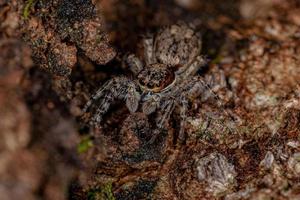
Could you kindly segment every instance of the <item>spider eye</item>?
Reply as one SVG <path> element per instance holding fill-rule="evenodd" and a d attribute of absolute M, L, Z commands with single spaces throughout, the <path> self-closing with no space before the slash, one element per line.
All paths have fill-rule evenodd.
<path fill-rule="evenodd" d="M 139 79 L 139 84 L 141 85 L 145 85 L 143 80 Z"/>
<path fill-rule="evenodd" d="M 182 67 L 182 65 L 180 64 L 178 64 L 169 69 L 173 69 L 173 71 L 175 71 Z"/>
<path fill-rule="evenodd" d="M 147 86 L 149 89 L 153 89 L 154 87 L 153 82 L 152 84 L 151 82 L 147 84 Z"/>

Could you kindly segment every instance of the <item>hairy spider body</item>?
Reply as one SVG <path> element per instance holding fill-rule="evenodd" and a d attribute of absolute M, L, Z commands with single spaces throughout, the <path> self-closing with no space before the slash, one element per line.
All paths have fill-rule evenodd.
<path fill-rule="evenodd" d="M 197 71 L 206 63 L 201 53 L 201 36 L 192 27 L 183 23 L 164 28 L 155 35 L 144 39 L 143 41 L 144 47 L 144 63 L 136 56 L 132 54 L 126 57 L 126 63 L 133 74 L 134 78 L 129 78 L 124 76 L 112 78 L 100 88 L 86 105 L 84 109 L 86 111 L 92 105 L 94 101 L 98 101 L 96 110 L 92 118 L 92 122 L 96 124 L 102 122 L 102 117 L 108 110 L 111 104 L 117 100 L 124 100 L 129 111 L 133 113 L 137 111 L 141 105 L 142 112 L 148 115 L 159 110 L 156 121 L 159 128 L 163 128 L 165 123 L 169 120 L 170 116 L 175 108 L 179 108 L 179 112 L 181 120 L 180 125 L 179 137 L 183 138 L 188 108 L 188 101 L 191 96 L 203 95 L 208 90 L 207 85 L 201 77 L 196 75 Z"/>

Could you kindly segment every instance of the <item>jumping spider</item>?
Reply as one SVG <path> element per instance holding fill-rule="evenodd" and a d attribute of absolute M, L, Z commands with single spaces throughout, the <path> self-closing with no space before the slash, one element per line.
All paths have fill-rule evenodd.
<path fill-rule="evenodd" d="M 179 108 L 179 112 L 181 120 L 180 125 L 179 138 L 183 138 L 188 108 L 188 100 L 197 95 L 204 95 L 209 89 L 204 79 L 196 74 L 201 67 L 206 64 L 206 59 L 200 54 L 202 44 L 200 34 L 190 25 L 183 23 L 169 26 L 162 29 L 155 35 L 143 39 L 144 55 L 144 63 L 136 56 L 132 54 L 127 57 L 125 62 L 135 77 L 131 78 L 123 76 L 115 77 L 105 83 L 85 105 L 84 109 L 85 113 L 93 103 L 97 100 L 97 106 L 96 111 L 93 115 L 91 122 L 95 124 L 100 123 L 104 114 L 107 112 L 111 104 L 117 100 L 124 100 L 129 111 L 133 113 L 138 110 L 140 103 L 142 112 L 148 115 L 156 111 L 159 112 L 156 119 L 157 128 L 163 128 L 165 123 L 169 120 L 170 116 L 175 108 Z"/>

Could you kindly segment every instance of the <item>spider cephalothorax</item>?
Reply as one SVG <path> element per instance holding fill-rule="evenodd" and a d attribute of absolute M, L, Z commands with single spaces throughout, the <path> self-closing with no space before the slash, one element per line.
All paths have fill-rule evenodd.
<path fill-rule="evenodd" d="M 157 34 L 143 39 L 144 49 L 144 58 L 141 60 L 136 56 L 132 54 L 127 56 L 124 63 L 133 72 L 133 78 L 122 76 L 113 78 L 101 87 L 92 98 L 85 106 L 85 112 L 94 102 L 98 102 L 94 107 L 96 108 L 91 121 L 96 124 L 102 122 L 102 117 L 108 110 L 111 104 L 117 100 L 124 100 L 130 112 L 136 112 L 139 108 L 144 113 L 148 115 L 158 110 L 156 122 L 158 127 L 163 127 L 170 117 L 175 108 L 179 108 L 181 120 L 179 137 L 183 136 L 188 107 L 188 100 L 192 96 L 199 95 L 203 95 L 208 89 L 207 85 L 203 79 L 195 73 L 205 64 L 205 59 L 200 55 L 201 49 L 201 41 L 200 34 L 194 30 L 194 28 L 186 24 L 182 23 L 163 28 Z"/>
<path fill-rule="evenodd" d="M 138 82 L 139 85 L 142 90 L 146 92 L 153 92 L 155 93 L 160 92 L 164 89 L 171 85 L 175 82 L 175 75 L 173 71 L 166 65 L 158 63 L 154 64 L 152 64 L 148 67 L 139 72 L 137 76 Z"/>

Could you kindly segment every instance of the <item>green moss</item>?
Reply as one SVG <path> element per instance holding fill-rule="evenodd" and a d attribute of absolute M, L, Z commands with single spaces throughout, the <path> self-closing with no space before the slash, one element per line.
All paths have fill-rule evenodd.
<path fill-rule="evenodd" d="M 197 134 L 197 138 L 198 138 L 202 140 L 209 141 L 213 139 L 213 135 L 212 132 L 208 131 L 200 131 L 195 134 Z"/>
<path fill-rule="evenodd" d="M 197 130 L 196 134 L 197 136 L 197 138 L 201 139 L 208 140 L 212 139 L 212 134 L 208 129 L 207 131 L 208 123 L 206 122 L 202 122 Z"/>
<path fill-rule="evenodd" d="M 86 137 L 84 137 L 78 145 L 77 148 L 77 152 L 80 153 L 84 153 L 88 151 L 92 146 L 93 148 L 93 142 L 90 136 Z"/>
<path fill-rule="evenodd" d="M 26 4 L 23 11 L 23 15 L 24 19 L 28 19 L 29 15 L 30 15 L 30 11 L 31 9 L 37 1 L 38 0 L 28 0 L 26 3 Z"/>
<path fill-rule="evenodd" d="M 100 188 L 98 189 L 92 189 L 88 192 L 87 197 L 88 200 L 115 200 L 115 198 L 112 191 L 112 183 L 110 182 L 108 183 L 107 183 Z"/>
<path fill-rule="evenodd" d="M 101 194 L 102 197 L 108 200 L 115 200 L 115 199 L 112 192 L 112 183 L 110 183 L 112 182 L 108 183 L 102 187 Z"/>
<path fill-rule="evenodd" d="M 197 138 L 201 139 L 202 140 L 210 141 L 211 140 L 218 137 L 218 139 L 219 137 L 222 141 L 228 134 L 236 132 L 234 130 L 228 126 L 225 120 L 226 119 L 209 119 L 205 121 L 202 121 L 197 129 L 196 134 Z M 218 136 L 216 137 L 216 133 Z"/>

